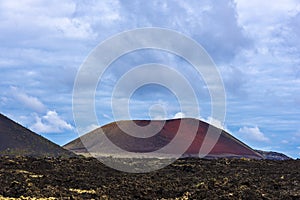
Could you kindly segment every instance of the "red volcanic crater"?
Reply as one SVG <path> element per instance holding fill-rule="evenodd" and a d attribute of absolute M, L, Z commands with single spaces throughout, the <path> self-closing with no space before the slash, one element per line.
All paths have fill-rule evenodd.
<path fill-rule="evenodd" d="M 122 121 L 115 122 L 105 125 L 90 132 L 65 145 L 64 148 L 80 154 L 89 152 L 101 154 L 113 154 L 119 152 L 112 150 L 110 145 L 105 138 L 107 138 L 115 145 L 126 152 L 148 153 L 152 152 L 156 152 L 159 154 L 176 154 L 184 152 L 183 156 L 198 156 L 199 154 L 204 157 L 246 157 L 259 159 L 263 157 L 251 148 L 223 130 L 221 130 L 207 123 L 196 119 L 184 118 L 185 119 L 159 120 L 144 120 Z"/>

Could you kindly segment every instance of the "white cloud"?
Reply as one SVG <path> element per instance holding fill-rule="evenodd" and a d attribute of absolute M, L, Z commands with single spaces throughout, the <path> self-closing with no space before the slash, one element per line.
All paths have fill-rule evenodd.
<path fill-rule="evenodd" d="M 62 18 L 55 21 L 53 20 L 52 20 L 48 23 L 51 24 L 51 23 L 56 26 L 57 30 L 62 32 L 65 37 L 75 39 L 89 39 L 94 38 L 97 36 L 96 32 L 95 34 L 91 28 L 91 25 L 84 21 L 77 19 Z"/>
<path fill-rule="evenodd" d="M 41 117 L 40 118 L 37 114 L 35 119 L 36 121 L 31 127 L 30 125 L 30 129 L 38 133 L 58 133 L 62 132 L 66 130 L 72 130 L 73 128 L 73 126 L 65 121 L 58 115 L 56 111 L 48 111 L 47 114 Z"/>
<path fill-rule="evenodd" d="M 290 143 L 289 142 L 288 140 L 282 140 L 281 143 L 286 144 Z"/>
<path fill-rule="evenodd" d="M 171 1 L 167 1 L 162 6 L 162 3 L 158 1 L 151 1 L 143 2 L 134 0 L 122 5 L 122 13 L 125 19 L 133 20 L 129 24 L 138 27 L 142 25 L 147 26 L 156 26 L 174 29 L 191 36 L 203 45 L 214 60 L 222 61 L 232 59 L 239 50 L 247 46 L 249 41 L 244 33 L 242 28 L 238 26 L 236 18 L 236 12 L 234 3 L 231 0 L 218 2 L 210 1 L 181 1 L 175 2 Z M 133 13 L 133 8 L 136 8 Z"/>
<path fill-rule="evenodd" d="M 298 55 L 294 60 L 290 58 L 294 56 L 293 51 L 299 51 L 299 47 L 292 47 L 293 45 L 298 43 L 299 39 L 295 37 L 297 30 L 293 29 L 294 24 L 298 27 L 297 23 L 293 21 L 299 12 L 300 10 L 300 6 L 299 1 L 293 0 L 281 1 L 277 1 L 273 3 L 267 2 L 262 2 L 258 0 L 248 1 L 240 0 L 242 1 L 236 1 L 237 14 L 239 23 L 244 29 L 247 34 L 252 38 L 253 46 L 248 54 L 252 54 L 251 58 L 248 58 L 246 62 L 250 62 L 253 64 L 260 64 L 264 63 L 266 68 L 266 64 L 272 62 L 276 63 L 280 62 L 291 62 L 299 57 Z M 293 40 L 291 45 L 287 44 L 289 40 Z M 283 65 L 277 64 L 281 66 Z"/>
<path fill-rule="evenodd" d="M 185 116 L 185 114 L 181 112 L 177 112 L 174 116 L 173 118 L 175 119 L 180 118 L 184 118 Z"/>
<path fill-rule="evenodd" d="M 111 23 L 118 21 L 122 19 L 119 12 L 120 8 L 120 4 L 119 1 L 88 1 L 90 2 L 77 1 L 76 4 L 76 8 L 74 13 L 73 14 L 74 17 L 80 18 L 90 22 L 96 23 L 100 23 L 105 26 L 106 25 L 111 25 Z"/>
<path fill-rule="evenodd" d="M 166 109 L 167 111 L 166 107 L 167 103 L 163 102 L 159 102 L 161 103 L 157 103 L 150 106 L 149 111 L 149 116 L 151 120 L 165 120 L 166 118 Z"/>
<path fill-rule="evenodd" d="M 218 128 L 223 130 L 227 130 L 228 131 L 225 125 L 221 121 L 210 116 L 206 118 L 200 117 L 200 121 L 201 120 L 210 124 L 211 125 L 212 125 Z"/>
<path fill-rule="evenodd" d="M 73 0 L 67 0 L 63 2 L 54 0 L 50 2 L 42 1 L 30 0 L 28 1 L 22 1 L 17 3 L 10 1 L 1 2 L 0 9 L 0 18 L 1 20 L 0 29 L 3 30 L 0 39 L 9 40 L 14 40 L 14 45 L 7 45 L 11 47 L 19 48 L 23 47 L 31 49 L 36 47 L 49 48 L 50 46 L 56 49 L 59 48 L 64 48 L 68 46 L 68 43 L 73 40 L 87 40 L 94 39 L 97 35 L 93 30 L 90 24 L 91 20 L 87 20 L 83 18 L 77 18 L 74 16 L 76 5 Z M 23 33 L 21 34 L 15 34 L 13 33 Z"/>
<path fill-rule="evenodd" d="M 225 130 L 225 128 L 223 124 L 222 124 L 220 120 L 210 117 L 208 117 L 206 121 L 210 124 L 220 129 L 221 129 Z"/>
<path fill-rule="evenodd" d="M 269 138 L 264 135 L 257 126 L 253 127 L 249 127 L 243 126 L 245 127 L 240 128 L 238 132 L 238 135 L 247 140 L 262 142 L 268 142 L 269 140 Z"/>
<path fill-rule="evenodd" d="M 299 2 L 295 0 L 277 1 L 272 3 L 265 1 L 263 2 L 258 0 L 250 1 L 240 0 L 236 1 L 238 17 L 238 21 L 240 25 L 244 28 L 251 37 L 261 44 L 261 46 L 257 49 L 263 54 L 268 52 L 272 46 L 271 44 L 278 43 L 280 40 L 280 38 L 276 38 L 279 31 L 284 31 L 286 27 L 283 26 L 289 19 L 297 14 L 300 10 Z M 268 43 L 269 45 L 262 45 Z"/>
<path fill-rule="evenodd" d="M 15 100 L 16 100 L 20 103 L 36 112 L 44 112 L 46 109 L 46 107 L 38 98 L 31 96 L 28 95 L 24 92 L 15 87 L 11 87 L 11 93 Z"/>

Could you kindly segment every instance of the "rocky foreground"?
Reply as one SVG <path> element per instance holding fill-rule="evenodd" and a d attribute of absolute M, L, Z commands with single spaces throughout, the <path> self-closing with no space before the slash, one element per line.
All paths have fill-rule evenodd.
<path fill-rule="evenodd" d="M 27 157 L 0 157 L 0 199 L 12 199 L 16 198 L 31 199 L 35 198 L 52 199 L 300 199 L 300 160 L 273 161 L 269 160 L 227 159 L 209 160 L 188 158 L 179 160 L 165 168 L 150 173 L 140 174 L 133 174 L 121 172 L 109 168 L 102 164 L 98 160 L 91 158 L 46 158 L 42 159 Z M 140 162 L 137 160 L 123 159 L 123 162 Z M 161 162 L 157 158 L 153 162 Z"/>

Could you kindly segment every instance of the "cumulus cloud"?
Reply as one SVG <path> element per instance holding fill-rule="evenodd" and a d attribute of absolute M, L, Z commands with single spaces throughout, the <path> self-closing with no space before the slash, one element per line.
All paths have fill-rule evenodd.
<path fill-rule="evenodd" d="M 215 60 L 222 62 L 225 60 L 231 60 L 240 49 L 248 46 L 249 41 L 242 28 L 238 25 L 236 15 L 235 5 L 231 0 L 218 2 L 210 1 L 173 1 L 166 1 L 162 2 L 158 1 L 151 1 L 143 2 L 135 0 L 121 4 L 120 12 L 125 20 L 129 20 L 132 22 L 128 24 L 130 27 L 155 26 L 174 29 L 193 37 L 208 51 Z M 162 17 L 165 20 L 161 20 Z"/>
<path fill-rule="evenodd" d="M 226 126 L 221 121 L 210 116 L 206 118 L 200 117 L 200 121 L 201 120 L 210 124 L 218 128 L 223 130 L 227 130 Z"/>
<path fill-rule="evenodd" d="M 12 95 L 15 99 L 17 101 L 22 104 L 26 107 L 36 112 L 38 112 L 40 113 L 45 111 L 46 109 L 46 107 L 38 98 L 31 96 L 20 90 L 16 87 L 11 87 L 11 91 Z"/>
<path fill-rule="evenodd" d="M 295 66 L 299 66 L 299 19 L 299 2 L 294 0 L 280 1 L 273 3 L 257 1 L 241 1 L 236 1 L 238 17 L 238 22 L 244 29 L 251 38 L 253 42 L 253 47 L 247 51 L 239 53 L 239 58 L 240 62 L 243 61 L 242 65 L 251 65 L 259 73 L 264 76 L 276 74 L 280 79 L 287 78 L 284 82 L 289 80 L 292 76 L 286 77 L 285 75 Z M 277 69 L 281 69 L 279 74 L 274 73 Z M 286 68 L 280 68 L 285 64 Z M 267 80 L 265 76 L 263 80 Z M 294 73 L 289 75 L 296 75 Z"/>
<path fill-rule="evenodd" d="M 225 129 L 225 128 L 223 124 L 220 120 L 210 117 L 208 117 L 207 120 L 204 121 L 206 121 L 210 124 L 220 129 L 226 130 Z"/>
<path fill-rule="evenodd" d="M 253 127 L 248 127 L 244 126 L 238 130 L 238 135 L 247 140 L 255 141 L 260 142 L 268 142 L 269 140 L 269 138 L 264 135 L 257 126 Z"/>
<path fill-rule="evenodd" d="M 61 118 L 56 111 L 48 111 L 45 116 L 40 117 L 37 115 L 36 114 L 35 120 L 36 120 L 34 124 L 30 126 L 30 129 L 38 133 L 60 133 L 67 130 L 72 130 L 73 128 L 73 126 Z"/>
<path fill-rule="evenodd" d="M 24 1 L 17 4 L 13 2 L 7 1 L 2 3 L 0 9 L 2 14 L 0 16 L 4 21 L 0 26 L 4 30 L 5 30 L 3 34 L 9 37 L 9 31 L 13 30 L 18 31 L 22 30 L 22 33 L 27 36 L 25 40 L 35 39 L 41 40 L 41 34 L 45 37 L 49 38 L 54 39 L 53 36 L 57 38 L 60 37 L 71 39 L 89 39 L 95 36 L 88 22 L 81 19 L 72 18 L 72 14 L 74 13 L 75 9 L 75 3 L 72 1 L 67 1 L 63 2 L 55 1 L 51 2 L 39 1 L 31 0 L 33 1 Z M 8 22 L 12 20 L 19 25 L 18 26 L 14 26 Z M 14 15 L 11 13 L 18 13 L 18 15 Z M 21 40 L 26 37 L 22 37 Z"/>
<path fill-rule="evenodd" d="M 174 116 L 173 118 L 175 119 L 180 118 L 184 118 L 185 116 L 185 114 L 181 112 L 177 112 Z"/>

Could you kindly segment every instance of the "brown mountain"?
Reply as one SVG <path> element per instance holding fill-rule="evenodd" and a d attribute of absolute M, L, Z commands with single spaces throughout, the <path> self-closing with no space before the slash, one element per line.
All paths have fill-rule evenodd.
<path fill-rule="evenodd" d="M 216 144 L 208 151 L 205 157 L 246 157 L 259 159 L 263 158 L 260 154 L 228 133 L 215 127 L 211 126 L 207 123 L 196 119 L 186 118 L 182 119 L 175 119 L 164 121 L 157 120 L 151 121 L 151 126 L 149 120 L 135 120 L 133 121 L 136 125 L 144 127 L 142 131 L 136 129 L 135 125 L 129 121 L 123 121 L 115 122 L 105 125 L 86 134 L 65 145 L 64 148 L 65 148 L 78 154 L 84 154 L 90 152 L 101 155 L 104 154 L 115 153 L 109 149 L 108 143 L 103 142 L 103 133 L 116 145 L 122 149 L 131 152 L 152 152 L 158 150 L 163 154 L 174 154 L 178 153 L 178 149 L 184 149 L 185 151 L 184 156 L 198 156 L 199 151 L 203 152 L 202 146 L 207 146 L 207 144 L 214 143 L 214 138 L 220 130 L 221 133 Z M 164 149 L 163 147 L 169 144 L 178 133 L 178 131 L 181 133 L 174 148 Z M 128 132 L 148 136 L 157 130 L 159 130 L 156 134 L 150 137 L 140 138 L 129 135 Z M 186 148 L 183 147 L 188 140 L 192 141 L 190 146 Z M 210 134 L 204 139 L 207 133 L 209 127 Z M 88 146 L 89 152 L 85 147 Z M 83 145 L 82 141 L 84 141 L 85 146 Z M 205 145 L 202 144 L 205 140 Z"/>
<path fill-rule="evenodd" d="M 33 132 L 19 124 L 13 121 L 4 115 L 0 114 L 0 155 L 21 156 L 34 156 L 41 157 L 48 156 L 52 157 L 63 156 L 69 157 L 70 156 L 75 156 L 75 154 L 46 139 L 43 137 Z"/>

